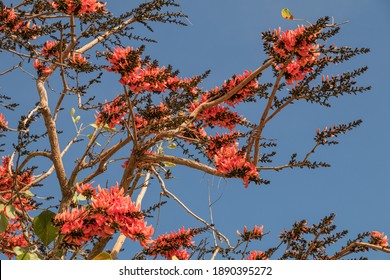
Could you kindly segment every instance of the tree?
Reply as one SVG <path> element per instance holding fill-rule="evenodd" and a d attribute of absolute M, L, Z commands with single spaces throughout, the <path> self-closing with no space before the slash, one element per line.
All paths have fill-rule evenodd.
<path fill-rule="evenodd" d="M 16 6 L 1 4 L 0 23 L 2 56 L 15 62 L 2 76 L 19 69 L 35 80 L 36 101 L 16 122 L 6 117 L 8 111 L 0 114 L 0 132 L 7 137 L 2 149 L 10 155 L 4 156 L 0 173 L 1 202 L 0 231 L 1 253 L 19 259 L 70 259 L 117 258 L 126 238 L 136 241 L 142 247 L 130 257 L 137 259 L 162 257 L 168 259 L 217 258 L 269 259 L 283 245 L 285 250 L 280 259 L 336 259 L 372 249 L 390 253 L 386 235 L 375 231 L 360 234 L 335 253 L 329 254 L 325 249 L 346 236 L 347 231 L 336 232 L 333 213 L 310 227 L 305 220 L 294 223 L 291 229 L 280 234 L 278 245 L 265 251 L 249 250 L 249 243 L 266 235 L 261 226 L 237 232 L 240 239 L 234 244 L 211 222 L 193 212 L 166 185 L 167 180 L 172 180 L 177 165 L 223 178 L 240 178 L 243 183 L 243 196 L 249 185 L 268 184 L 266 170 L 278 171 L 289 168 L 316 168 L 330 166 L 325 162 L 311 160 L 313 153 L 322 146 L 337 145 L 336 138 L 360 125 L 361 120 L 327 127 L 316 132 L 313 145 L 303 157 L 295 153 L 282 166 L 272 165 L 278 144 L 265 136 L 265 128 L 282 110 L 301 100 L 330 107 L 330 99 L 345 94 L 359 94 L 371 88 L 358 85 L 356 79 L 366 71 L 366 67 L 336 75 L 322 75 L 328 66 L 347 62 L 350 58 L 370 51 L 366 48 L 337 47 L 331 44 L 332 37 L 340 31 L 341 24 L 335 24 L 326 16 L 315 23 L 298 26 L 294 31 L 277 29 L 262 33 L 264 50 L 268 57 L 256 70 L 235 75 L 211 90 L 201 89 L 201 83 L 209 76 L 209 71 L 193 77 L 181 77 L 173 66 L 160 66 L 158 61 L 148 56 L 146 46 L 135 48 L 128 46 L 128 39 L 149 42 L 153 40 L 134 34 L 133 23 L 140 23 L 150 29 L 152 22 L 186 25 L 188 19 L 174 0 L 153 0 L 115 17 L 103 3 L 93 0 L 22 1 Z M 167 202 L 160 200 L 144 209 L 140 205 L 152 184 L 161 187 L 161 197 L 177 203 L 202 225 L 160 234 L 148 220 Z M 261 102 L 265 104 L 256 121 L 251 121 L 240 115 L 237 109 L 243 102 Z M 111 75 L 116 75 L 123 91 L 102 96 L 95 94 L 97 85 L 104 82 Z M 50 178 L 55 178 L 59 192 L 58 203 L 48 195 L 42 198 L 34 194 L 34 188 L 50 189 Z M 13 111 L 18 107 L 9 95 L 1 95 L 2 108 Z M 76 130 L 70 130 L 61 121 L 69 114 Z M 110 170 L 121 167 L 122 178 L 110 178 Z M 262 76 L 267 70 L 273 74 L 273 82 L 264 82 Z M 212 243 L 204 239 L 192 240 L 204 234 L 212 236 Z M 108 243 L 114 236 L 115 240 L 112 250 L 105 252 Z M 294 18 L 286 8 L 281 14 L 288 19 Z M 95 115 L 87 127 L 80 120 L 89 119 Z M 28 104 L 31 100 L 16 100 Z"/>

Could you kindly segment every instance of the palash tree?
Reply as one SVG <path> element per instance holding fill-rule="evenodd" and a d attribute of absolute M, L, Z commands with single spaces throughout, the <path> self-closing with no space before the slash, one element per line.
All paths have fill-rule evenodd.
<path fill-rule="evenodd" d="M 294 30 L 271 30 L 262 33 L 264 50 L 268 57 L 257 69 L 235 75 L 213 89 L 203 90 L 200 85 L 210 72 L 184 78 L 171 66 L 162 66 L 146 54 L 145 45 L 137 48 L 127 45 L 135 39 L 149 43 L 153 40 L 135 35 L 134 23 L 140 23 L 151 30 L 150 22 L 186 25 L 186 16 L 174 0 L 157 0 L 146 2 L 115 17 L 102 2 L 91 0 L 31 0 L 8 6 L 0 1 L 1 56 L 14 62 L 12 67 L 1 71 L 2 77 L 20 69 L 37 83 L 30 97 L 37 100 L 35 106 L 20 114 L 20 120 L 7 119 L 7 113 L 28 100 L 12 100 L 12 92 L 1 96 L 0 130 L 3 142 L 3 155 L 0 173 L 0 252 L 11 258 L 22 259 L 116 259 L 126 238 L 140 243 L 141 249 L 125 258 L 142 259 L 166 258 L 171 259 L 271 259 L 277 250 L 282 251 L 280 259 L 337 259 L 371 249 L 390 252 L 386 235 L 376 231 L 363 233 L 345 243 L 341 250 L 331 254 L 327 252 L 328 247 L 346 236 L 347 231 L 336 232 L 333 213 L 310 227 L 306 221 L 295 222 L 291 229 L 279 234 L 279 245 L 264 251 L 249 251 L 249 243 L 264 237 L 263 225 L 237 232 L 239 240 L 233 244 L 213 223 L 195 213 L 167 188 L 166 181 L 172 179 L 175 164 L 223 178 L 240 178 L 243 183 L 242 196 L 246 188 L 267 183 L 267 171 L 277 171 L 288 168 L 316 168 L 329 166 L 326 162 L 310 160 L 318 148 L 337 144 L 336 138 L 358 126 L 362 120 L 327 127 L 316 131 L 313 144 L 304 156 L 293 154 L 282 166 L 274 166 L 271 162 L 277 150 L 276 142 L 267 138 L 263 129 L 286 107 L 302 101 L 330 106 L 330 99 L 345 94 L 359 94 L 371 88 L 357 85 L 356 79 L 366 71 L 366 67 L 336 75 L 323 75 L 324 70 L 330 65 L 344 63 L 354 56 L 367 53 L 367 48 L 335 47 L 330 39 L 340 31 L 340 25 L 332 23 L 325 17 L 312 24 L 300 25 Z M 141 203 L 152 183 L 160 186 L 162 194 L 167 200 L 178 204 L 203 226 L 177 229 L 169 233 L 155 232 L 154 225 L 148 223 L 147 218 L 166 203 L 159 201 L 143 209 Z M 99 96 L 94 86 L 105 81 L 109 71 L 116 75 L 123 90 Z M 242 102 L 260 102 L 262 106 L 257 120 L 249 121 L 235 107 Z M 108 187 L 103 187 L 102 175 L 119 166 L 123 169 L 121 178 L 111 178 Z M 76 129 L 59 130 L 62 118 L 70 116 Z M 273 71 L 273 81 L 265 82 L 261 75 L 266 71 Z M 36 187 L 47 191 L 47 197 L 42 198 L 33 194 Z M 192 239 L 206 233 L 211 236 L 212 242 Z M 94 116 L 92 124 L 83 126 L 79 120 Z M 56 202 L 49 197 L 54 188 L 60 189 Z M 78 151 L 71 162 L 63 159 L 72 155 L 75 146 Z M 283 17 L 294 19 L 288 10 L 283 10 Z M 108 241 L 115 237 L 113 248 L 107 248 Z M 42 168 L 42 160 L 51 164 Z"/>

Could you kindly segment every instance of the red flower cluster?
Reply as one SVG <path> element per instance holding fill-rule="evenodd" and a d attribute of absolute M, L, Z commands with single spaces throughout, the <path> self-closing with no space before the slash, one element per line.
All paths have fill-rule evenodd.
<path fill-rule="evenodd" d="M 87 183 L 83 184 L 77 184 L 76 187 L 76 191 L 82 195 L 87 199 L 89 200 L 96 195 L 96 189 L 93 189 L 92 187 L 93 183 Z"/>
<path fill-rule="evenodd" d="M 92 191 L 92 184 L 86 184 L 81 186 L 77 186 L 77 190 L 83 194 L 87 193 L 92 195 L 92 204 L 86 207 L 74 208 L 70 211 L 64 212 L 56 215 L 54 221 L 54 225 L 60 229 L 60 233 L 64 235 L 65 242 L 69 245 L 79 246 L 89 241 L 96 236 L 107 237 L 119 231 L 127 237 L 133 240 L 138 240 L 142 246 L 146 247 L 151 241 L 151 237 L 154 231 L 152 226 L 148 226 L 144 219 L 144 215 L 140 210 L 140 206 L 135 204 L 131 201 L 130 197 L 125 195 L 123 189 L 119 189 L 117 185 L 110 188 L 109 190 L 98 187 L 98 192 Z"/>
<path fill-rule="evenodd" d="M 207 149 L 206 147 L 206 152 L 209 158 L 212 159 L 214 158 L 214 154 L 215 156 L 223 146 L 230 146 L 233 144 L 235 144 L 238 138 L 241 134 L 242 133 L 237 132 L 223 133 L 221 136 L 217 131 L 215 137 L 211 136 L 208 136 L 209 143 Z"/>
<path fill-rule="evenodd" d="M 214 157 L 215 164 L 217 171 L 218 171 L 224 174 L 228 177 L 236 177 L 241 178 L 244 182 L 245 188 L 247 188 L 249 184 L 249 181 L 258 181 L 258 172 L 255 165 L 252 163 L 245 160 L 245 154 L 241 150 L 237 150 L 238 142 L 234 145 L 226 146 L 222 147 L 219 151 Z"/>
<path fill-rule="evenodd" d="M 68 58 L 68 62 L 67 60 L 68 65 L 74 68 L 81 69 L 85 68 L 85 67 L 90 65 L 90 64 L 86 58 L 81 55 L 83 54 L 74 53 L 71 57 L 69 54 Z"/>
<path fill-rule="evenodd" d="M 144 114 L 144 122 L 145 120 L 148 125 L 150 123 L 155 124 L 162 123 L 160 122 L 171 118 L 170 111 L 167 106 L 161 102 L 156 106 L 157 105 L 152 105 L 148 107 Z M 142 120 L 141 125 L 143 122 Z"/>
<path fill-rule="evenodd" d="M 137 130 L 140 130 L 144 128 L 148 125 L 148 121 L 143 118 L 140 116 L 135 115 L 135 125 Z"/>
<path fill-rule="evenodd" d="M 19 196 L 16 196 L 15 191 L 21 191 L 24 187 L 32 182 L 34 178 L 31 170 L 27 170 L 16 176 L 16 181 L 13 176 L 9 172 L 9 168 L 11 168 L 12 164 L 9 157 L 2 157 L 2 166 L 0 166 L 0 197 L 7 201 L 12 201 L 11 205 L 19 210 L 28 211 L 35 209 L 34 204 L 30 197 L 23 192 L 19 192 Z M 8 225 L 5 231 L 0 233 L 0 251 L 6 250 L 4 252 L 10 258 L 14 255 L 8 252 L 13 250 L 15 246 L 19 246 L 23 247 L 27 245 L 25 238 L 21 231 L 22 229 L 19 221 L 20 217 L 16 214 L 11 216 L 7 214 L 6 207 L 4 207 L 4 213 L 8 219 Z"/>
<path fill-rule="evenodd" d="M 26 247 L 28 244 L 24 236 L 21 232 L 22 229 L 19 221 L 11 220 L 9 220 L 9 223 L 7 228 L 6 231 L 0 233 L 0 252 L 4 253 L 8 258 L 12 258 L 15 254 L 11 253 L 15 247 L 19 246 L 20 247 Z"/>
<path fill-rule="evenodd" d="M 140 50 L 135 50 L 130 47 L 125 48 L 119 47 L 114 49 L 113 53 L 108 54 L 107 60 L 111 63 L 111 67 L 105 68 L 109 71 L 121 74 L 121 78 L 119 82 L 124 85 L 128 85 L 131 90 L 135 93 L 146 92 L 144 91 L 153 92 L 164 92 L 167 88 L 177 89 L 181 81 L 176 77 L 172 77 L 169 71 L 164 67 L 160 68 L 147 65 L 143 65 L 140 55 Z"/>
<path fill-rule="evenodd" d="M 243 233 L 239 232 L 236 233 L 245 241 L 248 241 L 253 239 L 257 239 L 261 238 L 264 234 L 263 233 L 263 226 L 254 226 L 254 229 L 252 230 L 247 230 L 247 228 L 248 227 L 244 226 L 243 231 Z"/>
<path fill-rule="evenodd" d="M 274 67 L 277 71 L 285 68 L 286 71 L 285 76 L 287 84 L 291 84 L 297 81 L 303 80 L 307 73 L 313 72 L 313 67 L 317 61 L 320 55 L 318 51 L 318 45 L 315 45 L 316 36 L 313 35 L 305 37 L 305 26 L 298 26 L 297 30 L 289 30 L 281 33 L 280 29 L 278 30 L 274 30 L 274 34 L 280 38 L 274 43 L 273 50 L 277 56 L 277 61 L 288 59 L 292 54 L 295 58 L 286 66 L 282 61 Z"/>
<path fill-rule="evenodd" d="M 98 13 L 105 13 L 105 4 L 99 1 L 93 0 L 55 0 L 52 2 L 48 1 L 52 6 L 55 9 L 61 12 L 74 15 L 81 16 L 85 14 Z"/>
<path fill-rule="evenodd" d="M 52 73 L 52 69 L 49 67 L 45 66 L 45 64 L 37 59 L 36 59 L 33 64 L 34 68 L 38 73 L 38 75 L 42 75 L 46 76 L 51 74 Z"/>
<path fill-rule="evenodd" d="M 113 53 L 107 54 L 107 60 L 111 63 L 111 67 L 106 68 L 107 71 L 121 74 L 122 76 L 126 73 L 132 72 L 136 69 L 141 67 L 141 60 L 139 50 L 135 50 L 131 47 L 124 48 L 122 47 L 115 48 Z"/>
<path fill-rule="evenodd" d="M 388 237 L 382 233 L 381 233 L 377 231 L 373 231 L 369 233 L 371 238 L 370 243 L 376 245 L 385 247 L 389 245 L 388 242 Z"/>
<path fill-rule="evenodd" d="M 46 59 L 51 59 L 49 58 L 54 57 L 56 58 L 60 56 L 60 51 L 61 53 L 60 47 L 60 43 L 55 41 L 50 41 L 50 40 L 46 42 L 45 43 L 42 48 L 41 51 L 42 56 Z M 37 59 L 36 59 L 33 64 L 34 68 L 38 73 L 39 76 L 44 75 L 46 76 L 51 74 L 52 73 L 52 69 L 51 68 L 46 66 L 45 63 Z"/>
<path fill-rule="evenodd" d="M 95 117 L 96 121 L 95 123 L 98 127 L 103 124 L 107 124 L 110 128 L 114 128 L 116 125 L 120 125 L 129 111 L 127 104 L 123 96 L 118 96 L 112 102 L 107 102 L 104 106 L 98 113 Z M 157 125 L 161 124 L 161 121 L 167 120 L 171 116 L 167 106 L 160 102 L 159 105 L 152 105 L 144 111 L 144 116 L 140 116 L 140 115 L 134 112 L 134 119 L 135 125 L 137 130 L 141 130 L 150 124 L 153 125 Z"/>
<path fill-rule="evenodd" d="M 164 67 L 160 69 L 156 67 L 149 67 L 145 68 L 139 68 L 135 71 L 122 76 L 120 82 L 124 85 L 128 85 L 133 92 L 138 93 L 146 91 L 151 92 L 164 92 L 168 88 L 167 77 L 169 74 Z"/>
<path fill-rule="evenodd" d="M 9 30 L 13 32 L 15 32 L 22 28 L 26 26 L 26 25 L 23 20 L 21 20 L 19 16 L 16 15 L 14 9 L 12 8 L 8 9 L 8 8 L 4 6 L 4 7 L 0 12 L 0 31 Z"/>
<path fill-rule="evenodd" d="M 252 251 L 247 259 L 248 260 L 268 260 L 268 257 L 263 253 L 265 252 L 259 251 Z"/>
<path fill-rule="evenodd" d="M 8 127 L 8 123 L 9 122 L 5 121 L 5 118 L 3 114 L 1 112 L 0 114 L 0 131 L 3 129 Z"/>
<path fill-rule="evenodd" d="M 222 128 L 226 128 L 232 130 L 239 124 L 243 122 L 242 117 L 235 112 L 230 111 L 229 108 L 221 105 L 218 105 L 213 107 L 205 109 L 199 114 L 197 116 L 196 120 L 203 122 L 203 127 L 213 127 L 217 126 Z M 206 94 L 202 96 L 200 101 L 196 103 L 191 103 L 190 110 L 191 112 L 195 110 L 199 105 L 207 101 L 211 94 Z"/>
<path fill-rule="evenodd" d="M 0 196 L 8 201 L 12 198 L 12 204 L 16 209 L 22 210 L 22 204 L 24 210 L 28 211 L 34 209 L 34 206 L 29 196 L 24 196 L 22 192 L 17 198 L 15 195 L 15 190 L 19 191 L 23 189 L 27 185 L 33 181 L 34 177 L 31 170 L 27 170 L 18 175 L 17 176 L 15 181 L 14 177 L 9 173 L 9 167 L 13 167 L 9 157 L 2 157 L 2 166 L 0 166 Z"/>
<path fill-rule="evenodd" d="M 189 253 L 183 248 L 193 245 L 193 241 L 191 240 L 196 234 L 190 229 L 185 230 L 183 226 L 178 232 L 173 232 L 169 234 L 163 234 L 159 236 L 154 240 L 152 242 L 149 247 L 147 251 L 149 255 L 153 255 L 155 256 L 160 255 L 168 259 L 172 259 L 174 256 L 180 260 L 187 260 L 189 257 Z"/>
<path fill-rule="evenodd" d="M 38 36 L 40 32 L 38 31 L 41 29 L 34 24 L 31 28 L 29 21 L 24 21 L 20 16 L 16 14 L 14 8 L 8 8 L 4 5 L 0 5 L 3 7 L 0 11 L 0 32 L 4 32 L 9 31 L 20 37 L 25 39 L 34 40 Z"/>
<path fill-rule="evenodd" d="M 112 102 L 106 103 L 100 112 L 98 112 L 98 115 L 95 115 L 96 120 L 95 124 L 98 126 L 102 124 L 107 124 L 110 128 L 114 128 L 117 125 L 121 123 L 128 111 L 128 107 L 123 97 L 121 96 L 117 96 Z"/>
<path fill-rule="evenodd" d="M 60 42 L 56 41 L 52 41 L 48 40 L 44 45 L 41 51 L 41 54 L 47 59 L 49 59 L 51 57 L 59 57 L 60 53 Z"/>
<path fill-rule="evenodd" d="M 227 104 L 233 107 L 234 107 L 234 105 L 239 103 L 246 99 L 247 97 L 252 96 L 253 96 L 255 92 L 258 88 L 259 86 L 257 80 L 251 80 L 245 87 L 240 90 L 226 101 Z M 244 75 L 236 75 L 227 81 L 226 80 L 222 86 L 222 91 L 227 93 L 252 74 L 252 71 L 249 71 L 245 70 L 243 74 Z"/>
<path fill-rule="evenodd" d="M 235 129 L 238 124 L 242 124 L 245 120 L 235 112 L 231 112 L 229 108 L 222 105 L 217 105 L 202 111 L 197 117 L 197 121 L 201 121 L 204 123 L 204 127 L 213 127 L 217 126 L 231 130 Z M 190 108 L 191 112 L 195 110 L 199 105 L 215 97 L 225 94 L 233 89 L 252 73 L 246 69 L 242 75 L 236 75 L 227 81 L 224 82 L 221 88 L 217 87 L 202 95 L 200 101 L 198 102 L 191 103 Z M 235 105 L 245 100 L 249 97 L 254 95 L 259 86 L 257 80 L 252 80 L 242 89 L 225 101 L 226 104 L 234 108 Z"/>

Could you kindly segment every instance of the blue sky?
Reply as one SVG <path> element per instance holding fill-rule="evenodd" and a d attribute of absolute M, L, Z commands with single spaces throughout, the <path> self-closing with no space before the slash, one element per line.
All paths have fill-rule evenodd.
<path fill-rule="evenodd" d="M 345 96 L 333 101 L 330 109 L 307 103 L 297 103 L 276 117 L 265 131 L 265 137 L 277 139 L 279 153 L 276 159 L 278 163 L 285 163 L 294 152 L 304 155 L 312 146 L 316 129 L 335 124 L 363 119 L 362 126 L 339 138 L 340 144 L 333 147 L 323 147 L 314 154 L 312 159 L 331 163 L 331 168 L 311 170 L 301 169 L 264 173 L 264 177 L 272 181 L 270 185 L 251 185 L 245 190 L 240 180 L 224 180 L 180 167 L 172 168 L 174 179 L 167 181 L 167 187 L 198 215 L 210 221 L 208 198 L 215 202 L 212 207 L 213 218 L 217 228 L 234 242 L 237 238 L 235 232 L 245 226 L 264 225 L 264 230 L 271 233 L 254 249 L 265 250 L 278 243 L 277 235 L 285 228 L 289 228 L 295 220 L 307 219 L 309 224 L 317 222 L 326 215 L 335 212 L 338 230 L 349 229 L 351 239 L 359 232 L 376 230 L 390 235 L 389 202 L 390 188 L 389 137 L 388 122 L 390 118 L 386 63 L 390 61 L 388 33 L 390 5 L 389 1 L 339 0 L 318 1 L 310 0 L 247 0 L 243 1 L 221 0 L 209 1 L 205 0 L 189 1 L 181 0 L 183 12 L 189 16 L 190 23 L 188 27 L 169 25 L 153 25 L 155 33 L 149 33 L 140 25 L 136 25 L 137 31 L 158 40 L 158 44 L 148 44 L 145 53 L 160 61 L 161 65 L 170 64 L 179 69 L 182 76 L 194 76 L 211 68 L 211 76 L 201 85 L 207 90 L 219 85 L 234 74 L 240 74 L 245 70 L 253 70 L 259 67 L 266 57 L 263 52 L 260 33 L 270 28 L 295 29 L 302 21 L 285 21 L 280 14 L 281 8 L 289 8 L 296 18 L 303 18 L 314 23 L 319 17 L 332 16 L 336 22 L 351 21 L 329 42 L 339 46 L 366 47 L 372 49 L 370 54 L 354 58 L 345 64 L 333 68 L 326 74 L 334 74 L 368 65 L 369 71 L 359 79 L 359 85 L 371 85 L 373 90 L 357 96 Z M 175 230 L 182 226 L 202 226 L 172 201 L 161 209 L 158 233 Z M 0 81 L 3 93 L 15 92 L 15 99 L 25 95 L 32 96 L 31 102 L 38 100 L 32 80 L 25 83 L 7 83 L 3 75 Z M 264 106 L 263 102 L 240 107 L 248 118 L 257 121 Z M 121 90 L 120 84 L 113 81 L 99 85 L 95 93 L 114 97 L 112 90 Z M 160 190 L 158 184 L 154 181 L 143 203 L 144 208 L 158 201 Z M 390 259 L 390 255 L 382 253 L 365 254 L 374 259 Z M 108 8 L 119 9 L 124 2 L 116 0 L 108 2 Z M 121 175 L 114 168 L 108 175 L 113 183 Z M 73 124 L 65 117 L 60 126 L 66 128 Z M 126 240 L 126 250 L 132 251 L 133 243 Z M 45 188 L 55 182 L 54 178 L 45 184 Z M 132 255 L 125 252 L 120 257 L 124 259 Z M 72 167 L 72 160 L 68 158 L 68 166 Z M 129 42 L 137 47 L 140 42 Z M 17 74 L 12 74 L 15 80 Z"/>

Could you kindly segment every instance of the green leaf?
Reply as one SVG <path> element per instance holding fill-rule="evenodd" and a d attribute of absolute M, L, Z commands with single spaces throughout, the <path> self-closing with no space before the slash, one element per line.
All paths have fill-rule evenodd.
<path fill-rule="evenodd" d="M 92 139 L 93 134 L 87 134 L 87 137 L 90 139 Z M 101 144 L 96 141 L 94 143 L 99 146 L 101 146 Z M 92 125 L 91 124 L 91 126 L 92 126 Z"/>
<path fill-rule="evenodd" d="M 287 20 L 293 20 L 294 18 L 289 9 L 285 8 L 283 9 L 282 9 L 281 13 L 282 17 L 286 19 Z"/>
<path fill-rule="evenodd" d="M 5 211 L 6 209 L 6 213 L 8 217 L 8 218 L 13 219 L 17 218 L 16 217 L 15 207 L 12 205 L 7 205 Z"/>
<path fill-rule="evenodd" d="M 170 149 L 174 149 L 178 146 L 174 143 L 172 143 L 168 145 L 167 148 Z"/>
<path fill-rule="evenodd" d="M 78 193 L 77 198 L 79 201 L 84 201 L 88 199 L 84 196 L 85 195 L 80 194 L 79 195 Z"/>
<path fill-rule="evenodd" d="M 78 193 L 74 193 L 73 197 L 72 198 L 72 203 L 73 203 L 77 204 L 78 202 Z"/>
<path fill-rule="evenodd" d="M 34 253 L 29 253 L 30 260 L 41 260 L 41 259 L 38 254 Z"/>
<path fill-rule="evenodd" d="M 35 253 L 32 253 L 28 251 L 23 253 L 22 253 L 16 256 L 16 260 L 40 260 L 39 256 Z"/>
<path fill-rule="evenodd" d="M 75 108 L 72 108 L 70 114 L 73 119 L 75 112 Z"/>
<path fill-rule="evenodd" d="M 116 128 L 114 127 L 112 128 L 108 126 L 110 125 L 106 124 L 103 126 L 104 130 L 111 132 L 117 131 L 116 130 Z"/>
<path fill-rule="evenodd" d="M 97 256 L 92 259 L 94 260 L 113 260 L 112 256 L 108 253 L 107 252 L 103 252 L 97 255 Z"/>
<path fill-rule="evenodd" d="M 30 253 L 27 247 L 23 247 L 17 246 L 13 248 L 13 250 L 15 253 L 17 257 L 15 258 L 18 260 L 37 260 L 42 259 L 35 253 Z"/>
<path fill-rule="evenodd" d="M 96 129 L 99 127 L 94 123 L 91 124 L 88 124 L 91 126 Z"/>
<path fill-rule="evenodd" d="M 35 217 L 33 221 L 34 231 L 37 236 L 38 236 L 45 246 L 49 245 L 52 241 L 56 238 L 58 230 L 57 228 L 53 226 L 52 221 L 56 214 L 54 212 L 47 210 L 45 210 L 36 217 Z"/>
<path fill-rule="evenodd" d="M 19 246 L 17 246 L 13 248 L 13 250 L 17 256 L 18 255 L 25 253 L 27 250 L 26 248 L 23 248 Z"/>
<path fill-rule="evenodd" d="M 28 197 L 34 197 L 35 195 L 29 190 L 25 191 L 24 190 L 23 194 Z"/>
<path fill-rule="evenodd" d="M 0 232 L 5 232 L 8 226 L 8 219 L 3 211 L 2 213 L 1 211 L 0 216 Z"/>
<path fill-rule="evenodd" d="M 18 246 L 14 248 L 14 252 L 16 253 L 16 260 L 30 260 L 30 258 L 28 254 L 29 253 L 28 248 L 23 248 Z"/>
<path fill-rule="evenodd" d="M 73 120 L 74 123 L 78 123 L 81 117 L 79 116 L 78 116 L 74 119 Z"/>

